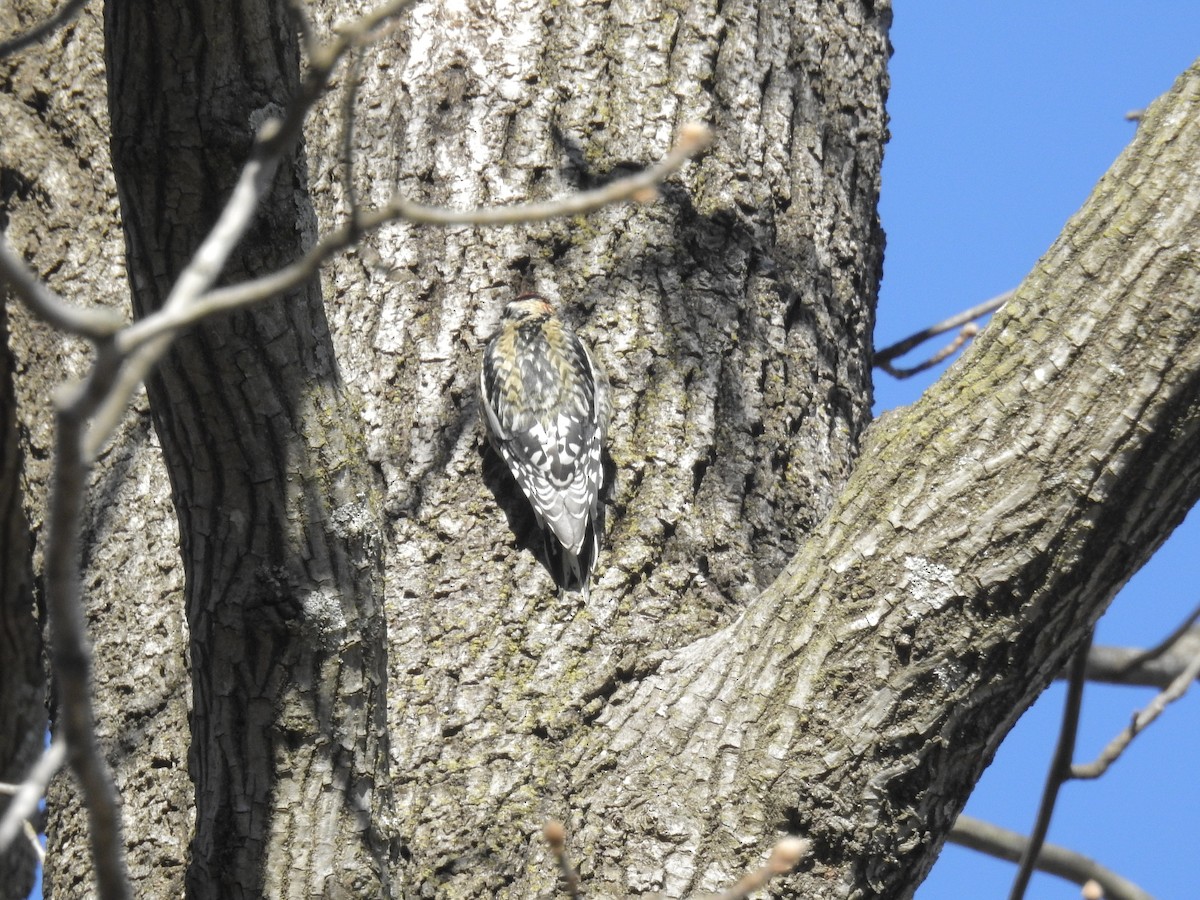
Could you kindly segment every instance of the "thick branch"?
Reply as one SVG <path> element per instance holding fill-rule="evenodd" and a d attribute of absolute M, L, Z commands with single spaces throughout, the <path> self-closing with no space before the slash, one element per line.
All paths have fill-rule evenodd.
<path fill-rule="evenodd" d="M 1067 848 L 1053 844 L 1043 844 L 1036 860 L 1036 868 L 1080 885 L 1094 880 L 1104 888 L 1106 900 L 1153 900 L 1151 895 L 1136 885 L 1093 860 Z M 960 815 L 948 836 L 947 841 L 993 856 L 1014 862 L 1021 858 L 1028 845 L 1028 839 L 1020 834 L 966 815 Z"/>
<path fill-rule="evenodd" d="M 1084 672 L 1091 634 L 1077 651 L 1071 662 L 1067 692 L 1058 739 L 1044 786 L 1035 821 L 1030 837 L 1019 861 L 1018 868 L 1009 896 L 1010 900 L 1022 900 L 1045 841 L 1061 787 L 1069 777 L 1075 747 L 1085 682 Z"/>
<path fill-rule="evenodd" d="M 1086 676 L 1089 680 L 1107 683 L 1165 688 L 1182 673 L 1194 656 L 1180 649 L 1170 651 L 1150 661 L 1138 661 L 1145 653 L 1140 649 L 1105 646 L 1093 646 L 1088 658 Z M 1188 641 L 1189 648 L 1197 643 Z"/>

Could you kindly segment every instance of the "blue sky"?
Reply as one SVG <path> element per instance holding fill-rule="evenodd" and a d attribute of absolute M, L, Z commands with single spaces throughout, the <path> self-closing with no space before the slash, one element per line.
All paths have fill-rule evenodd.
<path fill-rule="evenodd" d="M 1200 2 L 1138 3 L 994 2 L 962 3 L 894 0 L 891 131 L 884 167 L 881 213 L 888 240 L 877 332 L 879 347 L 1018 284 L 1134 134 L 1124 115 L 1159 97 L 1200 53 Z M 1162 899 L 1200 897 L 1200 775 L 1200 690 L 1178 702 L 1136 741 L 1110 772 L 1097 782 L 1067 784 L 1060 796 L 1049 839 L 1094 857 Z M 1099 627 L 1098 642 L 1142 646 L 1156 642 L 1200 601 L 1194 562 L 1200 542 L 1200 514 L 1194 513 L 1149 565 L 1124 589 Z M 968 804 L 968 812 L 1021 832 L 1029 832 L 1059 725 L 1063 692 L 1058 684 L 1047 691 L 1011 733 Z M 947 847 L 916 900 L 1006 899 L 1015 867 L 957 847 Z M 1077 757 L 1089 761 L 1153 695 L 1151 690 L 1092 685 L 1086 690 Z M 877 372 L 877 406 L 882 409 L 911 402 L 945 367 L 903 383 Z M 1031 900 L 1079 900 L 1078 887 L 1050 876 L 1036 876 L 1026 895 Z"/>

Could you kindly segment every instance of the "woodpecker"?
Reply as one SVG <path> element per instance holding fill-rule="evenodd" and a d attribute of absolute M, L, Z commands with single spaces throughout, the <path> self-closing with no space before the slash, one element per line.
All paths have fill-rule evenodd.
<path fill-rule="evenodd" d="M 610 413 L 608 385 L 604 373 L 580 339 L 559 318 L 553 305 L 537 294 L 524 294 L 507 303 L 499 326 L 484 350 L 480 375 L 481 417 L 491 445 L 505 462 L 532 508 L 543 537 L 547 561 L 560 591 L 581 591 L 586 599 L 600 546 L 603 526 L 601 497 L 604 475 L 601 457 Z"/>

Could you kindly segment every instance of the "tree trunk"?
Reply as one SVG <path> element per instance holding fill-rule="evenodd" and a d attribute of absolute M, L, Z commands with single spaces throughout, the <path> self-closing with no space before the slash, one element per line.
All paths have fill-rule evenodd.
<path fill-rule="evenodd" d="M 363 58 L 355 127 L 354 177 L 359 198 L 377 204 L 399 190 L 414 199 L 456 208 L 550 198 L 604 182 L 661 157 L 684 122 L 707 121 L 715 133 L 711 151 L 663 186 L 658 203 L 614 207 L 584 219 L 498 229 L 389 227 L 332 268 L 332 319 L 343 369 L 366 392 L 370 450 L 387 480 L 390 665 L 389 710 L 406 890 L 447 896 L 530 896 L 550 889 L 558 876 L 536 836 L 548 816 L 575 822 L 604 783 L 579 783 L 571 769 L 585 747 L 599 753 L 612 736 L 600 717 L 679 650 L 728 623 L 775 577 L 844 484 L 869 416 L 871 330 L 883 241 L 875 215 L 884 132 L 888 11 L 862 5 L 795 4 L 498 3 L 459 16 L 440 4 L 416 4 L 406 27 Z M 505 302 L 529 288 L 557 300 L 607 369 L 615 398 L 610 451 L 614 480 L 606 539 L 590 599 L 559 598 L 536 556 L 527 505 L 484 453 L 476 397 L 479 353 Z M 662 883 L 661 868 L 641 869 L 640 832 L 617 821 L 604 839 L 588 843 L 589 859 L 640 860 L 604 870 L 598 894 L 623 895 Z M 336 158 L 342 135 L 340 95 L 331 99 L 312 130 L 316 206 L 328 228 L 345 198 Z M 706 848 L 730 870 L 743 859 L 736 844 Z"/>
<path fill-rule="evenodd" d="M 150 423 L 144 395 L 95 466 L 85 523 L 84 586 L 93 647 L 98 731 L 121 793 L 127 830 L 128 866 L 140 897 L 180 897 L 188 851 L 191 787 L 186 773 L 188 692 L 178 539 L 165 474 Z M 6 238 L 50 286 L 72 302 L 129 308 L 120 217 L 109 158 L 109 125 L 105 99 L 102 32 L 99 11 L 85 7 L 71 22 L 41 43 L 0 62 L 5 91 L 0 91 L 0 177 Z M 25 507 L 38 549 L 32 562 L 39 566 L 47 489 L 52 476 L 52 399 L 59 384 L 84 375 L 90 358 L 86 347 L 33 321 L 22 305 L 9 303 L 9 342 L 16 365 L 15 389 L 24 456 Z M 49 791 L 48 863 L 44 888 L 47 896 L 86 896 L 91 877 L 86 819 L 70 776 L 62 773 Z M 13 34 L 47 18 L 60 4 L 43 0 L 21 0 L 3 5 L 4 34 Z M 13 708 L 0 706 L 1 731 L 17 735 Z M 41 698 L 45 680 L 40 665 L 26 689 Z M 28 741 L 40 750 L 44 733 L 34 720 Z"/>
<path fill-rule="evenodd" d="M 124 798 L 131 871 L 140 896 L 179 896 L 192 791 L 182 783 L 181 748 L 189 739 L 196 808 L 188 895 L 212 896 L 530 896 L 552 892 L 558 871 L 537 836 L 546 818 L 562 818 L 589 894 L 678 896 L 729 885 L 785 831 L 813 838 L 814 856 L 775 891 L 803 896 L 910 897 L 994 747 L 1124 583 L 1200 493 L 1198 236 L 1200 67 L 1187 74 L 1007 309 L 927 399 L 864 434 L 870 411 L 870 334 L 883 243 L 875 213 L 885 121 L 887 4 L 496 3 L 472 8 L 448 1 L 417 4 L 368 51 L 319 110 L 227 277 L 261 275 L 296 255 L 346 211 L 344 81 L 358 76 L 351 182 L 364 204 L 404 194 L 455 208 L 547 198 L 603 182 L 660 157 L 682 123 L 702 119 L 714 128 L 712 150 L 662 187 L 660 200 L 578 219 L 500 229 L 385 227 L 326 271 L 329 334 L 316 287 L 201 326 L 182 339 L 149 386 L 182 534 L 194 712 L 184 736 L 180 601 L 153 512 L 142 529 L 123 521 L 152 480 L 153 439 L 136 419 L 99 476 L 88 581 L 100 713 Z M 297 48 L 281 3 L 183 4 L 109 4 L 107 30 L 114 151 L 137 311 L 155 309 L 224 200 L 259 122 L 287 100 L 297 81 Z M 608 370 L 614 396 L 607 537 L 591 598 L 559 597 L 537 558 L 525 501 L 483 449 L 475 390 L 478 356 L 505 300 L 529 288 L 557 299 Z M 57 789 L 49 889 L 68 897 L 87 883 L 86 853 L 63 788 Z M 318 33 L 360 8 L 348 2 L 317 6 Z M 47 275 L 69 247 L 26 248 Z M 67 51 L 89 41 L 86 18 L 61 40 Z M 24 407 L 36 393 L 28 376 L 16 389 Z"/>
<path fill-rule="evenodd" d="M 884 421 L 867 442 L 853 476 L 831 511 L 779 580 L 732 625 L 675 653 L 654 675 L 614 697 L 600 719 L 605 739 L 588 738 L 563 754 L 580 857 L 594 862 L 593 884 L 664 887 L 669 896 L 724 881 L 756 854 L 769 834 L 792 830 L 815 839 L 814 860 L 786 886 L 798 896 L 908 897 L 924 877 L 965 798 L 1010 726 L 1061 668 L 1117 592 L 1200 498 L 1200 266 L 1200 182 L 1193 163 L 1200 146 L 1200 68 L 1197 64 L 1153 110 L 1138 138 L 978 343 L 918 404 Z M 615 820 L 621 833 L 621 856 L 608 862 Z"/>
<path fill-rule="evenodd" d="M 381 813 L 389 792 L 384 701 L 386 678 L 378 488 L 361 449 L 361 429 L 336 367 L 316 278 L 292 294 L 197 327 L 178 339 L 148 383 L 154 421 L 171 477 L 183 556 L 193 695 L 189 767 L 195 787 L 195 828 L 186 888 L 191 898 L 387 896 L 386 830 Z M 251 150 L 256 128 L 294 94 L 300 77 L 296 26 L 283 2 L 114 4 L 105 5 L 105 26 L 114 168 L 120 193 L 135 311 L 140 316 L 159 308 L 216 218 Z M 225 270 L 232 281 L 272 271 L 302 253 L 313 236 L 302 149 L 285 161 L 252 229 Z"/>

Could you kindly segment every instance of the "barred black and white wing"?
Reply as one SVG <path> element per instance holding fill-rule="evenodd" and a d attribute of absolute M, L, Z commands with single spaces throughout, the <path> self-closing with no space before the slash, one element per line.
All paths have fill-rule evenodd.
<path fill-rule="evenodd" d="M 487 345 L 479 378 L 484 422 L 493 446 L 506 464 L 531 505 L 545 537 L 546 553 L 561 589 L 588 591 L 602 536 L 603 449 L 609 417 L 608 383 L 583 342 L 555 316 L 553 307 L 539 296 L 527 295 L 508 303 L 500 328 Z"/>

